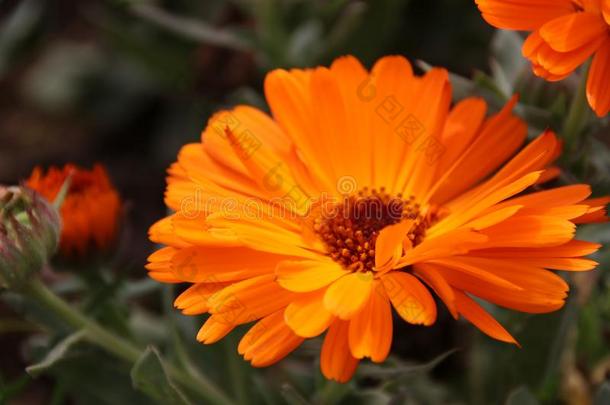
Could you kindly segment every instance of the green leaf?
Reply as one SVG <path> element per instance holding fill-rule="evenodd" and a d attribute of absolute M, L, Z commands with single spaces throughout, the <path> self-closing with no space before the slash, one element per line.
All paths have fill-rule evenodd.
<path fill-rule="evenodd" d="M 595 396 L 594 403 L 594 405 L 605 405 L 610 404 L 610 382 L 606 382 L 601 385 Z"/>
<path fill-rule="evenodd" d="M 72 182 L 72 174 L 69 174 L 63 183 L 53 202 L 53 205 L 55 209 L 60 210 L 62 206 L 68 192 L 70 188 L 70 186 Z"/>
<path fill-rule="evenodd" d="M 76 344 L 80 342 L 85 338 L 86 334 L 85 330 L 80 331 L 70 335 L 58 343 L 54 348 L 50 350 L 44 358 L 39 362 L 26 368 L 26 372 L 33 377 L 36 377 L 50 368 L 66 357 L 71 348 Z"/>
<path fill-rule="evenodd" d="M 503 96 L 507 98 L 511 96 L 513 92 L 513 86 L 502 66 L 497 60 L 492 58 L 490 61 L 490 67 L 492 72 L 492 76 L 496 86 Z"/>
<path fill-rule="evenodd" d="M 292 385 L 288 384 L 284 384 L 281 388 L 281 393 L 284 398 L 288 404 L 293 405 L 308 405 L 309 403 Z"/>
<path fill-rule="evenodd" d="M 153 347 L 149 346 L 134 366 L 131 372 L 132 383 L 135 388 L 145 393 L 160 403 L 183 404 L 191 404 L 184 395 L 170 380 L 166 372 L 161 358 L 157 350 Z"/>
<path fill-rule="evenodd" d="M 133 14 L 154 24 L 169 31 L 195 41 L 240 51 L 250 50 L 251 44 L 245 39 L 228 30 L 222 29 L 218 29 L 201 20 L 171 14 L 160 8 L 150 4 L 140 3 L 135 3 L 129 7 Z"/>
<path fill-rule="evenodd" d="M 423 364 L 399 366 L 394 367 L 380 366 L 372 364 L 361 365 L 358 373 L 363 376 L 378 378 L 387 378 L 400 377 L 411 374 L 419 374 L 428 372 L 435 368 L 439 364 L 451 355 L 458 351 L 460 349 L 452 349 L 438 356 L 429 362 Z"/>
<path fill-rule="evenodd" d="M 522 387 L 517 388 L 510 393 L 506 401 L 506 405 L 538 405 L 539 403 L 538 401 L 527 387 L 522 386 Z"/>
<path fill-rule="evenodd" d="M 527 61 L 522 55 L 521 49 L 523 44 L 523 40 L 519 34 L 513 31 L 501 30 L 497 30 L 491 43 L 492 53 L 494 57 L 493 60 L 497 63 L 497 67 L 491 66 L 494 73 L 494 77 L 498 73 L 502 76 L 506 86 L 505 89 L 512 93 L 515 85 L 520 75 L 527 66 Z M 497 68 L 502 72 L 496 72 Z"/>

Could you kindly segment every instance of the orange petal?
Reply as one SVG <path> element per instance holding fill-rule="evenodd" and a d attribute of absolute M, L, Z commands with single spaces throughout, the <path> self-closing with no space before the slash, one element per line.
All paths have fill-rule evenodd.
<path fill-rule="evenodd" d="M 148 257 L 149 263 L 145 266 L 148 271 L 148 275 L 153 279 L 163 283 L 178 283 L 182 282 L 173 272 L 171 266 L 171 259 L 179 250 L 173 247 L 165 247 L 158 250 Z"/>
<path fill-rule="evenodd" d="M 610 81 L 610 39 L 608 39 L 595 55 L 591 66 L 587 83 L 587 97 L 590 104 L 598 117 L 603 117 L 610 112 Z"/>
<path fill-rule="evenodd" d="M 405 164 L 407 154 L 412 145 L 421 134 L 417 131 L 404 130 L 406 122 L 410 120 L 416 122 L 420 121 L 420 117 L 414 116 L 413 103 L 417 79 L 413 77 L 413 72 L 410 62 L 402 56 L 390 55 L 379 59 L 374 65 L 368 80 L 359 86 L 357 93 L 360 98 L 365 101 L 363 112 L 368 118 L 365 124 L 369 132 L 376 134 L 372 137 L 370 162 L 368 166 L 373 173 L 373 182 L 368 186 L 375 187 L 385 187 L 390 190 L 396 190 L 399 175 Z"/>
<path fill-rule="evenodd" d="M 461 273 L 471 275 L 481 280 L 489 285 L 495 285 L 506 290 L 512 294 L 539 291 L 556 297 L 565 298 L 566 294 L 569 289 L 569 285 L 563 279 L 553 272 L 533 266 L 528 266 L 521 262 L 508 259 L 501 260 L 488 258 L 482 258 L 470 256 L 462 256 L 451 259 L 451 264 L 446 267 L 446 269 L 453 268 L 457 269 L 460 266 L 477 268 L 479 272 L 486 272 L 504 280 L 512 285 L 507 285 L 495 282 L 491 278 L 480 277 L 474 272 L 463 272 Z M 516 290 L 514 286 L 518 287 Z"/>
<path fill-rule="evenodd" d="M 344 56 L 334 60 L 330 68 L 342 93 L 347 117 L 345 133 L 350 134 L 351 141 L 345 143 L 342 147 L 346 156 L 350 156 L 354 162 L 369 162 L 371 158 L 370 150 L 373 150 L 374 138 L 370 136 L 368 128 L 370 117 L 367 110 L 370 106 L 366 88 L 371 82 L 368 71 L 364 68 L 359 60 L 352 56 Z M 362 164 L 358 171 L 352 175 L 364 184 L 373 184 L 371 164 Z"/>
<path fill-rule="evenodd" d="M 375 282 L 374 292 L 370 295 L 368 303 L 350 320 L 348 337 L 350 350 L 354 357 L 360 359 L 367 357 L 371 358 L 375 362 L 383 362 L 386 358 L 390 350 L 392 339 L 392 313 L 389 300 L 380 281 Z"/>
<path fill-rule="evenodd" d="M 527 313 L 546 313 L 556 311 L 564 305 L 567 294 L 563 287 L 556 288 L 561 279 L 553 273 L 542 269 L 522 266 L 526 268 L 527 272 L 520 271 L 518 275 L 519 279 L 511 281 L 518 282 L 523 286 L 522 290 L 507 289 L 472 276 L 466 273 L 462 273 L 450 268 L 438 267 L 443 277 L 452 287 L 469 293 L 500 306 Z M 504 271 L 503 276 L 508 277 Z M 547 286 L 547 282 L 552 283 Z"/>
<path fill-rule="evenodd" d="M 418 83 L 417 90 L 418 97 L 413 108 L 413 116 L 417 118 L 425 130 L 410 150 L 408 157 L 404 165 L 396 172 L 400 174 L 397 182 L 400 191 L 407 195 L 412 195 L 422 200 L 429 192 L 436 180 L 435 167 L 443 156 L 446 148 L 440 141 L 440 134 L 449 112 L 452 90 L 448 73 L 445 69 L 433 68 L 424 75 Z M 404 184 L 404 188 L 399 186 Z"/>
<path fill-rule="evenodd" d="M 474 256 L 479 256 L 505 258 L 555 258 L 553 257 L 567 258 L 585 256 L 589 255 L 597 251 L 602 245 L 600 244 L 577 240 L 572 240 L 564 244 L 558 246 L 537 248 L 532 247 L 518 248 L 494 248 L 482 250 L 476 250 L 469 252 Z"/>
<path fill-rule="evenodd" d="M 275 282 L 275 274 L 270 274 L 249 279 L 232 284 L 212 295 L 208 300 L 209 312 L 222 319 L 225 323 L 238 324 L 247 323 L 268 315 L 286 306 L 294 297 L 294 293 L 284 289 Z"/>
<path fill-rule="evenodd" d="M 371 168 L 364 162 L 371 161 L 371 156 L 365 156 L 363 161 L 356 160 L 350 152 L 359 149 L 360 145 L 356 144 L 352 133 L 346 131 L 350 118 L 347 114 L 346 107 L 339 79 L 333 74 L 331 70 L 323 67 L 312 70 L 309 85 L 310 94 L 312 101 L 312 123 L 315 132 L 311 135 L 318 151 L 326 151 L 329 162 L 329 170 L 326 174 L 335 179 L 339 179 L 343 176 L 349 176 L 353 178 L 356 184 L 362 186 L 364 179 L 369 177 Z M 368 172 L 365 176 L 364 172 Z"/>
<path fill-rule="evenodd" d="M 400 260 L 395 267 L 402 267 L 439 258 L 450 257 L 456 255 L 464 254 L 473 249 L 479 249 L 483 247 L 488 240 L 488 237 L 480 232 L 471 230 L 466 228 L 463 228 L 445 233 L 433 238 L 425 239 L 422 243 L 411 250 Z"/>
<path fill-rule="evenodd" d="M 208 283 L 230 281 L 237 281 L 274 272 L 275 266 L 285 257 L 278 255 L 256 251 L 245 247 L 190 247 L 179 250 L 170 260 L 172 270 L 175 276 L 183 281 L 197 283 L 203 282 Z"/>
<path fill-rule="evenodd" d="M 226 322 L 224 318 L 219 316 L 211 315 L 206 321 L 199 331 L 197 337 L 198 341 L 204 344 L 212 344 L 218 341 L 224 337 L 235 328 L 234 324 Z"/>
<path fill-rule="evenodd" d="M 576 10 L 570 0 L 532 0 L 528 1 L 510 0 L 475 0 L 486 21 L 497 28 L 519 30 L 535 30 L 546 22 L 563 15 L 572 13 Z"/>
<path fill-rule="evenodd" d="M 307 165 L 316 178 L 324 184 L 325 190 L 334 192 L 335 186 L 332 176 L 332 156 L 327 154 L 325 150 L 319 148 L 317 143 L 318 139 L 315 135 L 315 124 L 310 89 L 311 72 L 298 70 L 288 71 L 279 69 L 269 73 L 266 77 L 264 86 L 266 98 L 273 113 L 274 118 L 282 129 L 291 139 L 297 147 Z"/>
<path fill-rule="evenodd" d="M 324 304 L 327 310 L 342 319 L 347 320 L 352 318 L 357 312 L 361 310 L 368 300 L 373 288 L 373 276 L 371 272 L 355 272 L 342 277 L 328 287 L 324 296 Z"/>
<path fill-rule="evenodd" d="M 505 342 L 519 345 L 506 329 L 501 325 L 478 304 L 475 301 L 459 290 L 454 291 L 456 301 L 456 305 L 460 314 L 462 315 L 482 331 L 493 338 Z"/>
<path fill-rule="evenodd" d="M 348 334 L 349 322 L 337 319 L 330 327 L 326 335 L 322 346 L 321 355 L 321 371 L 327 379 L 333 380 L 344 383 L 350 380 L 358 366 L 359 360 L 352 356 L 348 342 Z"/>
<path fill-rule="evenodd" d="M 484 120 L 487 109 L 487 105 L 483 98 L 471 97 L 460 101 L 453 107 L 448 116 L 441 137 L 441 142 L 446 148 L 442 158 L 439 162 L 438 172 L 443 173 L 455 162 L 474 140 Z"/>
<path fill-rule="evenodd" d="M 577 258 L 528 258 L 514 259 L 513 257 L 512 261 L 527 266 L 531 266 L 555 270 L 572 271 L 588 271 L 593 269 L 599 264 L 591 259 Z"/>
<path fill-rule="evenodd" d="M 600 16 L 593 13 L 582 12 L 580 13 L 575 13 L 559 17 L 547 23 L 541 27 L 540 32 L 541 37 L 555 50 L 561 52 L 569 52 L 584 46 L 589 43 L 607 34 L 608 27 L 604 20 Z"/>
<path fill-rule="evenodd" d="M 472 189 L 464 193 L 447 204 L 449 209 L 458 212 L 462 211 L 481 200 L 482 196 L 489 195 L 499 189 L 517 181 L 527 175 L 531 175 L 535 172 L 539 172 L 539 176 L 546 167 L 559 156 L 561 149 L 561 143 L 552 131 L 547 130 L 524 148 L 498 171 L 491 179 L 484 182 Z M 535 183 L 539 182 L 541 178 L 538 178 Z"/>
<path fill-rule="evenodd" d="M 457 203 L 452 207 L 455 213 L 448 216 L 434 225 L 428 230 L 427 235 L 429 237 L 437 236 L 457 228 L 467 223 L 496 204 L 523 191 L 535 183 L 540 176 L 541 172 L 534 172 L 526 175 L 504 187 L 498 188 L 482 189 L 482 193 L 477 195 L 478 198 L 472 198 L 463 202 Z"/>
<path fill-rule="evenodd" d="M 571 74 L 576 68 L 582 64 L 596 51 L 600 48 L 604 41 L 604 35 L 599 37 L 569 52 L 561 52 L 554 50 L 551 46 L 546 43 L 542 44 L 534 55 L 530 59 L 535 63 L 541 66 L 550 75 L 562 77 Z"/>
<path fill-rule="evenodd" d="M 232 146 L 235 154 L 239 157 L 252 179 L 264 190 L 283 207 L 299 215 L 304 215 L 309 211 L 311 199 L 306 189 L 297 180 L 288 166 L 284 162 L 281 157 L 265 145 L 259 145 L 253 153 L 249 137 L 253 135 L 247 133 L 241 136 L 227 128 L 226 135 L 228 143 Z M 274 180 L 270 181 L 271 176 Z"/>
<path fill-rule="evenodd" d="M 405 239 L 408 232 L 411 228 L 414 222 L 411 220 L 406 220 L 396 224 L 388 226 L 382 229 L 376 241 L 375 250 L 375 268 L 378 272 L 392 267 L 400 257 L 402 253 L 403 240 Z"/>
<path fill-rule="evenodd" d="M 311 245 L 311 241 L 306 240 L 301 232 L 275 224 L 270 221 L 263 220 L 256 218 L 246 217 L 232 218 L 223 216 L 221 212 L 216 215 L 212 215 L 206 218 L 205 225 L 211 227 L 209 232 L 218 237 L 231 235 L 243 245 L 247 246 L 254 250 L 282 255 L 316 259 L 320 257 L 321 245 Z M 198 234 L 205 234 L 201 229 Z"/>
<path fill-rule="evenodd" d="M 532 141 L 498 171 L 491 180 L 483 184 L 481 188 L 494 188 L 502 186 L 514 181 L 526 174 L 544 169 L 551 163 L 558 158 L 561 151 L 561 143 L 553 131 L 547 130 L 545 132 Z"/>
<path fill-rule="evenodd" d="M 215 293 L 226 286 L 226 283 L 199 283 L 194 284 L 178 296 L 174 302 L 175 307 L 182 310 L 183 314 L 190 315 L 202 314 L 208 311 L 208 298 Z"/>
<path fill-rule="evenodd" d="M 467 190 L 497 169 L 521 146 L 526 137 L 527 131 L 527 126 L 524 121 L 513 115 L 512 110 L 517 101 L 517 97 L 513 97 L 504 107 L 501 111 L 484 122 L 476 138 L 454 163 L 454 164 L 443 173 L 441 178 L 436 180 L 436 184 L 430 193 L 432 201 L 442 203 L 447 201 Z"/>
<path fill-rule="evenodd" d="M 587 204 L 590 208 L 586 214 L 580 217 L 573 219 L 572 221 L 577 224 L 592 223 L 601 223 L 609 221 L 607 214 L 606 206 L 610 203 L 610 197 L 606 196 L 607 197 L 594 198 L 583 201 L 583 204 Z"/>
<path fill-rule="evenodd" d="M 591 186 L 584 184 L 575 184 L 532 193 L 519 197 L 514 198 L 507 201 L 503 204 L 517 204 L 522 205 L 525 207 L 522 211 L 526 211 L 532 208 L 553 207 L 565 205 L 569 205 L 582 202 L 584 200 L 591 194 Z"/>
<path fill-rule="evenodd" d="M 307 292 L 316 290 L 326 286 L 350 272 L 344 269 L 340 265 L 333 261 L 312 261 L 305 260 L 301 261 L 284 261 L 278 264 L 276 269 L 277 281 L 281 286 L 288 290 L 296 292 Z"/>
<path fill-rule="evenodd" d="M 149 232 L 149 237 L 152 242 L 175 247 L 183 247 L 188 246 L 190 244 L 180 238 L 175 234 L 172 222 L 172 216 L 169 216 L 158 221 L 150 227 Z"/>
<path fill-rule="evenodd" d="M 401 317 L 406 321 L 413 324 L 431 325 L 435 322 L 437 313 L 435 302 L 429 292 L 421 283 L 418 279 L 411 275 L 400 271 L 393 271 L 382 276 L 382 284 L 387 295 L 390 299 L 394 308 Z"/>
<path fill-rule="evenodd" d="M 500 276 L 495 274 L 487 269 L 468 262 L 457 256 L 455 259 L 450 258 L 446 259 L 438 259 L 431 262 L 433 264 L 439 265 L 447 268 L 452 269 L 483 281 L 506 289 L 518 291 L 524 289 Z"/>
<path fill-rule="evenodd" d="M 414 266 L 415 273 L 429 285 L 443 301 L 454 318 L 458 319 L 458 313 L 455 304 L 455 298 L 453 290 L 434 264 L 426 263 L 421 263 Z"/>
<path fill-rule="evenodd" d="M 300 296 L 288 305 L 284 313 L 284 319 L 287 325 L 299 336 L 307 338 L 311 338 L 317 336 L 326 330 L 335 318 L 324 306 L 323 300 L 324 290 Z"/>
<path fill-rule="evenodd" d="M 568 242 L 574 237 L 575 229 L 575 225 L 571 222 L 564 219 L 547 216 L 523 215 L 525 216 L 517 216 L 508 219 L 503 222 L 480 231 L 490 238 L 485 244 L 486 247 L 531 247 L 554 246 L 560 245 Z"/>
<path fill-rule="evenodd" d="M 304 339 L 296 335 L 284 322 L 283 310 L 280 310 L 262 319 L 253 326 L 242 338 L 238 346 L 238 350 L 239 354 L 243 355 L 245 360 L 250 361 L 253 367 L 265 367 L 275 363 L 283 358 L 295 349 L 302 343 Z"/>
<path fill-rule="evenodd" d="M 497 209 L 489 213 L 479 217 L 472 221 L 471 221 L 465 225 L 475 230 L 481 230 L 501 222 L 511 217 L 521 210 L 524 207 L 521 205 L 513 205 L 511 206 Z"/>

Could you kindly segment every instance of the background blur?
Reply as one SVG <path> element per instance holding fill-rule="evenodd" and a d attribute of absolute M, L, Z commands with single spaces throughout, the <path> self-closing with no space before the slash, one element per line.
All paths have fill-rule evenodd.
<path fill-rule="evenodd" d="M 103 292 L 90 304 L 93 309 L 112 307 L 119 319 L 137 305 L 141 319 L 124 320 L 130 327 L 134 321 L 160 343 L 174 339 L 163 334 L 168 322 L 175 326 L 202 368 L 216 368 L 216 380 L 231 392 L 238 384 L 212 359 L 234 350 L 235 341 L 205 349 L 194 343 L 191 320 L 176 313 L 163 313 L 174 292 L 147 285 L 143 264 L 153 247 L 146 237 L 148 226 L 166 214 L 162 200 L 165 171 L 183 144 L 197 140 L 212 111 L 243 102 L 266 109 L 261 91 L 264 74 L 273 68 L 327 64 L 339 55 L 354 54 L 369 67 L 378 57 L 393 53 L 447 68 L 458 76 L 453 76 L 456 96 L 475 93 L 485 96 L 493 106 L 501 105 L 513 91 L 521 91 L 523 103 L 517 111 L 531 123 L 532 135 L 548 126 L 559 130 L 578 78 L 550 85 L 532 77 L 519 52 L 520 35 L 496 32 L 483 21 L 473 1 L 375 0 L 277 0 L 135 1 L 0 0 L 0 184 L 14 184 L 28 177 L 33 167 L 74 162 L 88 167 L 97 162 L 104 163 L 127 205 L 126 224 L 117 263 L 103 288 L 119 284 L 130 293 Z M 572 278 L 573 293 L 565 309 L 555 314 L 531 316 L 497 311 L 498 316 L 523 345 L 522 350 L 490 340 L 468 325 L 453 321 L 442 307 L 438 324 L 434 328 L 396 327 L 391 370 L 364 366 L 359 381 L 332 391 L 338 400 L 372 403 L 537 403 L 592 403 L 610 403 L 610 388 L 601 388 L 610 371 L 610 276 L 607 272 L 610 254 L 606 247 L 597 257 L 602 263 L 598 271 Z M 109 369 L 82 354 L 61 372 L 32 380 L 23 370 L 35 353 L 31 324 L 19 320 L 18 311 L 0 304 L 0 399 L 17 404 L 57 403 L 147 403 L 145 398 L 134 396 L 127 402 L 113 398 L 112 391 L 132 390 L 127 369 L 124 387 L 105 385 L 104 375 L 126 371 Z M 236 361 L 249 390 L 267 391 L 269 398 L 258 401 L 262 393 L 248 394 L 253 403 L 284 403 L 292 398 L 321 401 L 315 388 L 322 383 L 311 349 L 306 347 L 279 366 L 266 371 L 254 371 Z M 591 120 L 584 136 L 568 140 L 562 182 L 592 182 L 597 195 L 609 194 L 610 130 L 606 122 Z M 609 227 L 591 226 L 583 230 L 589 240 L 610 242 Z M 78 373 L 101 374 L 88 382 L 78 382 Z"/>

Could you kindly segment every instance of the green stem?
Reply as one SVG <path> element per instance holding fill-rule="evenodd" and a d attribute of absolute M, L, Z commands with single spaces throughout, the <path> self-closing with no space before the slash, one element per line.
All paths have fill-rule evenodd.
<path fill-rule="evenodd" d="M 106 329 L 80 312 L 49 289 L 37 279 L 33 279 L 28 285 L 26 293 L 35 299 L 47 309 L 54 313 L 71 327 L 76 330 L 86 330 L 87 340 L 128 363 L 133 364 L 142 356 L 143 351 L 132 343 Z M 170 364 L 166 364 L 166 371 L 171 379 L 185 388 L 215 404 L 233 404 L 233 402 L 211 382 L 202 376 L 197 379 Z"/>
<path fill-rule="evenodd" d="M 245 380 L 244 379 L 244 375 L 242 367 L 243 362 L 240 359 L 236 352 L 232 341 L 225 341 L 224 344 L 225 355 L 228 362 L 228 369 L 234 389 L 238 404 L 247 404 L 249 403 Z"/>
<path fill-rule="evenodd" d="M 567 146 L 571 148 L 575 143 L 580 132 L 585 122 L 588 105 L 586 94 L 587 81 L 589 68 L 589 61 L 583 66 L 579 86 L 577 92 L 571 103 L 567 118 L 564 123 L 563 134 L 567 142 Z"/>

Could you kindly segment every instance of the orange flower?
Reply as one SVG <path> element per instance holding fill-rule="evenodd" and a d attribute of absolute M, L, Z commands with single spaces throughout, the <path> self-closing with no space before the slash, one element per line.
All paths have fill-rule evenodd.
<path fill-rule="evenodd" d="M 587 200 L 591 188 L 581 184 L 522 194 L 559 174 L 552 162 L 559 156 L 560 142 L 550 130 L 518 152 L 526 138 L 527 124 L 512 114 L 515 98 L 501 111 L 486 119 L 486 103 L 480 98 L 468 98 L 451 107 L 451 89 L 446 69 L 433 69 L 422 77 L 415 76 L 408 61 L 398 55 L 380 59 L 369 73 L 354 57 L 338 58 L 330 68 L 273 71 L 266 77 L 265 92 L 274 117 L 244 105 L 213 115 L 202 135 L 202 142 L 185 145 L 169 171 L 166 203 L 175 213 L 151 226 L 150 239 L 165 246 L 150 256 L 147 267 L 152 278 L 165 283 L 192 283 L 174 302 L 186 315 L 211 314 L 196 337 L 203 343 L 217 342 L 237 325 L 258 321 L 240 341 L 238 351 L 254 366 L 265 366 L 280 360 L 304 340 L 326 333 L 321 355 L 321 370 L 327 378 L 347 382 L 363 357 L 381 363 L 389 353 L 392 336 L 392 308 L 409 324 L 433 325 L 438 311 L 426 284 L 441 298 L 455 318 L 463 316 L 493 338 L 516 344 L 515 339 L 471 297 L 476 296 L 505 307 L 532 313 L 550 312 L 562 307 L 569 287 L 562 278 L 548 270 L 590 271 L 597 263 L 581 257 L 598 250 L 597 244 L 573 240 L 576 222 L 605 221 L 604 200 Z"/>
<path fill-rule="evenodd" d="M 106 171 L 101 165 L 95 165 L 92 170 L 87 170 L 68 163 L 62 168 L 50 167 L 45 175 L 41 167 L 36 167 L 25 184 L 51 201 L 55 199 L 67 178 L 71 176 L 70 186 L 61 208 L 62 226 L 60 245 L 60 250 L 63 256 L 84 256 L 92 245 L 97 249 L 103 250 L 109 247 L 114 241 L 118 232 L 121 203 L 119 195 L 111 183 Z"/>
<path fill-rule="evenodd" d="M 610 0 L 537 0 L 533 1 L 511 0 L 475 0 L 485 20 L 490 24 L 498 28 L 505 29 L 532 31 L 523 47 L 523 55 L 530 60 L 535 74 L 549 81 L 558 81 L 567 77 L 590 57 L 594 55 L 587 82 L 587 97 L 590 105 L 599 117 L 605 116 L 610 110 Z"/>

